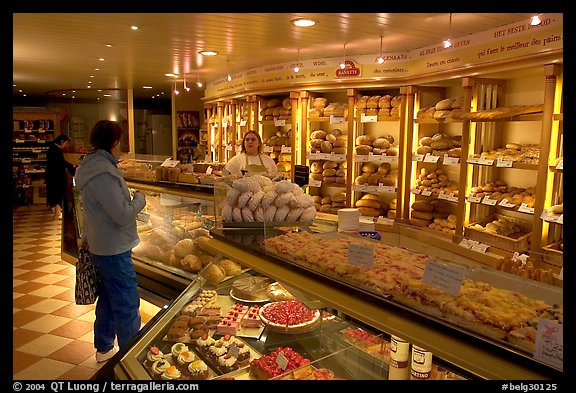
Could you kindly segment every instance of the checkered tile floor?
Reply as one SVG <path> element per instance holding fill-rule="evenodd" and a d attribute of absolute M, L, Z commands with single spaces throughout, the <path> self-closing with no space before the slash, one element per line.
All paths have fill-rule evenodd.
<path fill-rule="evenodd" d="M 75 267 L 61 259 L 60 226 L 62 220 L 53 220 L 51 211 L 47 207 L 31 206 L 19 207 L 13 211 L 13 380 L 87 380 L 103 365 L 95 361 L 93 342 L 94 305 L 78 306 L 74 302 Z M 149 321 L 158 309 L 149 303 L 142 300 L 141 312 L 143 324 Z"/>

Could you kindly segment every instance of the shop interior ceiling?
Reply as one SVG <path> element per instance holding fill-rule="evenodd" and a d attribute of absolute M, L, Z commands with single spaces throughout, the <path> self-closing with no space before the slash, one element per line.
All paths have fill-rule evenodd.
<path fill-rule="evenodd" d="M 169 97 L 176 79 L 179 87 L 186 77 L 187 85 L 197 89 L 196 81 L 209 82 L 255 67 L 307 59 L 348 57 L 371 54 L 379 56 L 381 48 L 384 53 L 403 52 L 440 43 L 449 36 L 460 37 L 514 23 L 528 23 L 533 13 L 453 13 L 450 21 L 450 13 L 14 13 L 13 18 L 13 74 L 14 94 L 35 97 L 50 95 L 61 95 L 60 90 L 77 89 L 76 95 L 81 97 L 84 91 L 91 95 L 96 90 L 133 88 L 135 98 Z M 319 21 L 316 26 L 306 28 L 293 26 L 290 21 L 301 16 Z M 218 56 L 208 57 L 197 54 L 201 50 L 218 51 Z M 179 73 L 178 77 L 167 77 L 165 73 Z M 131 30 L 132 25 L 139 26 L 138 30 Z"/>

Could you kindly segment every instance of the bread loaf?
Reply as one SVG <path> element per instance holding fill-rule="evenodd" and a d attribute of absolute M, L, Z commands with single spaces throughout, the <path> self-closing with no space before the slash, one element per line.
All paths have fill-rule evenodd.
<path fill-rule="evenodd" d="M 450 110 L 454 108 L 452 106 L 456 100 L 453 98 L 446 98 L 448 99 L 444 99 L 436 103 L 435 108 L 437 111 L 442 110 Z"/>

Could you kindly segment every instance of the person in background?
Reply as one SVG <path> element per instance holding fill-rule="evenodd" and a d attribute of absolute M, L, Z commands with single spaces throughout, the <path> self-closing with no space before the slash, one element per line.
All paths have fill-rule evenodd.
<path fill-rule="evenodd" d="M 255 130 L 249 130 L 244 136 L 242 142 L 242 148 L 241 153 L 234 156 L 228 161 L 224 168 L 227 172 L 229 174 L 240 176 L 256 174 L 277 174 L 278 172 L 275 162 L 271 157 L 261 152 L 262 141 L 260 136 Z"/>
<path fill-rule="evenodd" d="M 85 156 L 76 170 L 75 183 L 81 194 L 83 217 L 82 247 L 88 248 L 101 280 L 99 295 L 95 308 L 94 341 L 97 362 L 104 362 L 111 358 L 118 350 L 113 344 L 116 337 L 121 349 L 137 334 L 141 326 L 140 299 L 137 289 L 137 281 L 132 258 L 132 250 L 140 241 L 137 231 L 136 217 L 146 204 L 146 197 L 138 190 L 132 196 L 117 165 L 122 128 L 116 121 L 100 120 L 92 128 L 90 134 L 91 149 Z"/>
<path fill-rule="evenodd" d="M 64 197 L 68 183 L 67 180 L 68 173 L 74 177 L 76 167 L 65 159 L 64 153 L 69 145 L 70 139 L 67 135 L 61 134 L 56 137 L 50 146 L 47 152 L 45 174 L 46 196 L 47 205 L 54 210 L 54 220 L 62 218 L 62 208 Z"/>

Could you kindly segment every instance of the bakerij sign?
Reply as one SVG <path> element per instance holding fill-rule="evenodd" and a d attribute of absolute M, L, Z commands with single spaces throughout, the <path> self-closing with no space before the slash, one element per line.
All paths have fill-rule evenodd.
<path fill-rule="evenodd" d="M 361 55 L 348 60 L 344 69 L 340 68 L 341 58 L 325 58 L 299 61 L 300 73 L 294 73 L 292 69 L 295 63 L 284 63 L 250 69 L 233 75 L 231 81 L 223 78 L 207 84 L 205 95 L 208 99 L 222 96 L 272 88 L 296 88 L 300 85 L 312 83 L 327 83 L 348 80 L 364 81 L 408 78 L 443 71 L 456 71 L 463 68 L 469 74 L 474 67 L 498 61 L 512 60 L 531 55 L 559 50 L 563 48 L 563 14 L 548 14 L 539 26 L 531 26 L 529 21 L 507 25 L 502 27 L 454 39 L 452 48 L 445 49 L 440 42 L 436 45 L 421 48 L 406 52 L 384 54 L 385 61 L 382 65 L 374 62 L 375 54 Z"/>

